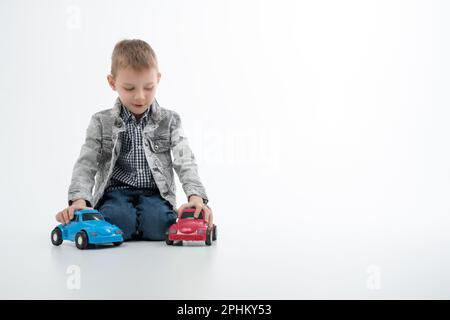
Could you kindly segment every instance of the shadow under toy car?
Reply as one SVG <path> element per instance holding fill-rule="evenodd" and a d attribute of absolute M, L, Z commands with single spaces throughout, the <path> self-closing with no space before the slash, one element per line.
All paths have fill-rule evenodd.
<path fill-rule="evenodd" d="M 60 224 L 51 231 L 51 240 L 53 245 L 58 246 L 62 244 L 63 240 L 75 241 L 76 247 L 79 249 L 84 249 L 91 245 L 111 243 L 115 246 L 119 246 L 123 241 L 123 233 L 120 228 L 106 221 L 101 213 L 94 209 L 75 210 L 73 219 L 66 225 Z"/>
<path fill-rule="evenodd" d="M 166 243 L 169 245 L 173 245 L 175 241 L 205 241 L 205 244 L 209 246 L 217 239 L 217 226 L 214 224 L 212 228 L 208 228 L 207 222 L 204 219 L 204 214 L 203 209 L 200 213 L 197 219 L 194 216 L 195 209 L 190 208 L 184 210 L 178 218 L 177 222 L 171 225 L 166 235 Z"/>

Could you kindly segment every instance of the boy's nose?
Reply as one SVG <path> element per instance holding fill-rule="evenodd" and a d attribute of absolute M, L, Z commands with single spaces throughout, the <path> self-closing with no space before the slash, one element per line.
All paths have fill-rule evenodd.
<path fill-rule="evenodd" d="M 145 97 L 144 93 L 142 92 L 144 91 L 138 91 L 135 96 L 135 100 L 140 101 L 138 100 L 143 100 Z"/>

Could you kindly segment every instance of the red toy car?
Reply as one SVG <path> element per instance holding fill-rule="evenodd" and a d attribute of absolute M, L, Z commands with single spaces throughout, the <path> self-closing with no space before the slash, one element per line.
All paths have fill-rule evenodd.
<path fill-rule="evenodd" d="M 217 239 L 217 226 L 215 225 L 210 229 L 208 228 L 207 223 L 204 219 L 204 214 L 203 209 L 200 213 L 197 219 L 194 218 L 195 209 L 189 208 L 184 210 L 178 218 L 177 222 L 170 226 L 166 236 L 166 243 L 169 245 L 173 245 L 174 241 L 180 240 L 195 241 L 205 241 L 205 244 L 209 246 Z"/>

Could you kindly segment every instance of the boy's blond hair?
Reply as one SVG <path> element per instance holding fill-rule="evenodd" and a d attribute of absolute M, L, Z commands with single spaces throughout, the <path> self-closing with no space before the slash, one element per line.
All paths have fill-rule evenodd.
<path fill-rule="evenodd" d="M 156 68 L 157 72 L 159 70 L 157 60 L 156 54 L 149 44 L 142 40 L 136 39 L 130 40 L 123 40 L 118 42 L 115 46 L 112 54 L 111 63 L 111 74 L 115 77 L 119 69 L 122 68 L 131 67 L 136 70 L 140 70 L 150 68 Z"/>

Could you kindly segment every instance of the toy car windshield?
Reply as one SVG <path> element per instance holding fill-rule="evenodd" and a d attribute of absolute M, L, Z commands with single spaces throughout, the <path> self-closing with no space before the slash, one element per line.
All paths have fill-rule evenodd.
<path fill-rule="evenodd" d="M 104 217 L 102 215 L 93 213 L 85 213 L 87 214 L 83 214 L 83 221 L 87 221 L 91 220 L 98 221 L 103 221 L 104 219 Z"/>
<path fill-rule="evenodd" d="M 181 219 L 194 219 L 194 212 L 183 212 L 181 215 Z M 203 219 L 203 212 L 200 212 L 199 217 L 198 215 L 198 219 Z"/>

